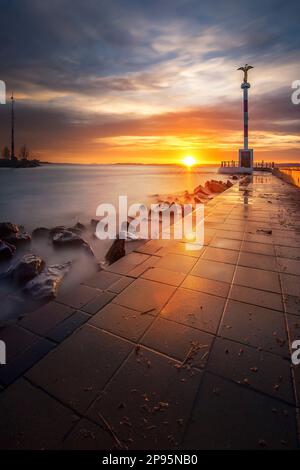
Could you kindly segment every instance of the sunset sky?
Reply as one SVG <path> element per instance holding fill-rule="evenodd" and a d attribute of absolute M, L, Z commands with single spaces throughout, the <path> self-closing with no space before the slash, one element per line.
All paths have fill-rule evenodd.
<path fill-rule="evenodd" d="M 240 86 L 243 75 L 235 70 L 247 62 L 255 67 L 250 73 L 250 146 L 254 148 L 256 159 L 292 162 L 300 161 L 300 107 L 291 103 L 292 81 L 300 79 L 300 3 L 295 1 L 254 0 L 250 2 L 209 0 L 0 0 L 0 79 L 6 82 L 8 95 L 13 88 L 16 96 L 16 123 L 17 147 L 25 143 L 43 160 L 62 162 L 95 163 L 133 162 L 138 163 L 177 163 L 187 155 L 193 155 L 199 163 L 217 163 L 223 159 L 236 159 L 238 150 L 242 145 L 242 94 Z M 0 105 L 0 147 L 9 143 L 9 105 Z"/>

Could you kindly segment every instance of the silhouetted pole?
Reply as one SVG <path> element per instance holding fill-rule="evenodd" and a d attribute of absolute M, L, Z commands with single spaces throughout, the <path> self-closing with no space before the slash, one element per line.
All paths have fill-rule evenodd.
<path fill-rule="evenodd" d="M 250 69 L 253 69 L 253 66 L 246 64 L 238 69 L 244 71 L 244 76 L 243 81 L 241 85 L 243 92 L 243 118 L 244 124 L 243 128 L 244 138 L 244 148 L 239 150 L 239 167 L 244 169 L 242 170 L 247 173 L 252 173 L 253 167 L 253 149 L 249 149 L 248 142 L 248 91 L 250 88 L 250 84 L 248 81 L 248 73 Z"/>
<path fill-rule="evenodd" d="M 248 150 L 248 89 L 250 86 L 251 85 L 247 83 L 246 85 L 245 82 L 242 86 L 243 92 L 243 102 L 244 122 L 244 149 L 247 150 Z"/>
<path fill-rule="evenodd" d="M 14 97 L 12 92 L 11 101 L 11 159 L 14 159 L 15 157 L 15 151 L 14 132 Z"/>

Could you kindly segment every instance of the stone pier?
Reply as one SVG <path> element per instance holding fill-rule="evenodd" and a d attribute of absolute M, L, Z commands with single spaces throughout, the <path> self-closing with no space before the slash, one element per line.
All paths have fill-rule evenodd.
<path fill-rule="evenodd" d="M 0 397 L 0 448 L 11 449 L 292 449 L 299 447 L 297 424 L 300 393 L 300 365 L 292 368 L 290 344 L 300 337 L 300 191 L 271 175 L 255 175 L 247 186 L 238 183 L 209 203 L 205 209 L 205 246 L 199 251 L 186 251 L 185 242 L 149 241 L 72 291 L 59 297 L 53 302 L 28 315 L 4 331 L 9 364 L 0 367 L 0 382 L 3 387 Z"/>

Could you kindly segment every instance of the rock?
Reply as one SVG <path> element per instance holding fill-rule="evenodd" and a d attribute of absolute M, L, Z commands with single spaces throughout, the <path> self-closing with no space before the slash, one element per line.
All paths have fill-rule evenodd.
<path fill-rule="evenodd" d="M 73 227 L 59 226 L 57 226 L 53 228 L 50 230 L 50 234 L 52 237 L 61 232 L 66 231 L 73 232 L 71 233 L 77 234 L 81 234 L 86 228 L 84 225 L 79 222 L 77 222 Z"/>
<path fill-rule="evenodd" d="M 125 256 L 125 241 L 126 240 L 117 238 L 113 243 L 106 255 L 105 258 L 108 263 L 111 264 L 115 262 L 119 259 Z"/>
<path fill-rule="evenodd" d="M 15 224 L 13 224 L 9 222 L 2 222 L 4 223 L 0 223 L 0 238 L 4 241 L 12 245 L 17 246 L 28 243 L 30 243 L 31 239 L 31 237 L 28 233 L 21 231 L 22 227 Z"/>
<path fill-rule="evenodd" d="M 1 223 L 0 224 L 0 238 L 5 238 L 8 236 L 9 236 L 14 233 L 18 233 L 20 230 L 19 226 L 15 224 L 13 224 L 9 222 L 3 222 Z"/>
<path fill-rule="evenodd" d="M 69 271 L 72 264 L 72 262 L 68 262 L 63 264 L 50 266 L 43 271 L 37 276 L 27 283 L 23 291 L 23 293 L 31 297 L 32 299 L 40 301 L 46 301 L 54 299 L 57 295 L 58 290 L 64 278 Z"/>
<path fill-rule="evenodd" d="M 61 231 L 66 230 L 66 227 L 64 226 L 57 226 L 51 229 L 50 230 L 50 236 L 52 237 L 58 233 L 63 232 Z"/>
<path fill-rule="evenodd" d="M 0 262 L 10 260 L 13 256 L 15 254 L 16 248 L 15 246 L 8 243 L 4 241 L 0 240 Z"/>
<path fill-rule="evenodd" d="M 45 266 L 45 263 L 43 259 L 33 254 L 29 253 L 24 255 L 5 275 L 5 278 L 10 280 L 18 285 L 23 285 L 41 273 Z"/>
<path fill-rule="evenodd" d="M 83 248 L 87 253 L 92 255 L 94 256 L 92 249 L 87 242 L 76 233 L 75 232 L 68 229 L 62 229 L 62 230 L 54 234 L 53 239 L 52 237 L 53 245 L 60 248 Z"/>
<path fill-rule="evenodd" d="M 20 232 L 18 233 L 13 233 L 9 236 L 5 237 L 3 237 L 4 240 L 10 244 L 14 245 L 16 247 L 22 246 L 28 244 L 30 244 L 31 240 L 31 236 L 28 233 L 24 232 L 25 233 Z"/>
<path fill-rule="evenodd" d="M 50 229 L 49 229 L 45 227 L 40 227 L 35 229 L 34 229 L 32 233 L 32 238 L 36 239 L 39 238 L 49 238 L 50 236 Z"/>
<path fill-rule="evenodd" d="M 79 222 L 78 222 L 72 227 L 70 228 L 76 230 L 77 230 L 81 232 L 85 231 L 86 229 L 85 225 Z"/>
<path fill-rule="evenodd" d="M 209 196 L 209 192 L 201 185 L 197 186 L 194 190 L 194 194 L 196 195 L 200 195 L 200 196 L 204 195 L 202 196 L 207 197 Z"/>
<path fill-rule="evenodd" d="M 233 183 L 229 180 L 227 180 L 226 184 L 227 188 L 229 188 L 233 186 Z"/>
<path fill-rule="evenodd" d="M 228 189 L 227 183 L 221 182 L 223 181 L 210 180 L 205 183 L 205 189 L 210 192 L 215 193 L 220 193 Z"/>
<path fill-rule="evenodd" d="M 100 220 L 96 219 L 91 219 L 90 224 L 93 230 L 96 230 L 97 224 L 98 224 Z"/>
<path fill-rule="evenodd" d="M 232 178 L 234 180 L 238 180 L 238 176 L 237 175 L 233 175 Z"/>

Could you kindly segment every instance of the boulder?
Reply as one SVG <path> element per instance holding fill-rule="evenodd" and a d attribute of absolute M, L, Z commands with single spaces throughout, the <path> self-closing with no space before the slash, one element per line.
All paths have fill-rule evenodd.
<path fill-rule="evenodd" d="M 10 280 L 16 284 L 20 285 L 24 285 L 30 280 L 39 275 L 45 267 L 45 263 L 43 259 L 33 254 L 30 253 L 25 255 L 5 274 L 5 278 Z"/>
<path fill-rule="evenodd" d="M 126 240 L 117 238 L 113 243 L 112 245 L 106 254 L 105 258 L 108 263 L 111 264 L 115 262 L 121 258 L 125 256 L 125 241 Z"/>
<path fill-rule="evenodd" d="M 52 239 L 53 245 L 59 248 L 82 248 L 89 254 L 94 255 L 92 249 L 87 242 L 76 233 L 68 229 L 63 229 L 55 233 Z"/>
<path fill-rule="evenodd" d="M 93 230 L 96 230 L 97 224 L 98 224 L 100 220 L 96 219 L 91 219 L 90 222 L 90 224 Z"/>
<path fill-rule="evenodd" d="M 84 225 L 79 222 L 74 225 L 75 226 L 70 227 L 62 226 L 57 226 L 51 229 L 50 232 L 50 236 L 52 236 L 52 237 L 64 231 L 68 231 L 73 233 L 76 234 L 80 235 L 86 228 Z"/>
<path fill-rule="evenodd" d="M 20 227 L 18 225 L 8 222 L 4 222 L 0 223 L 0 238 L 5 238 L 8 236 L 9 236 L 14 233 L 18 233 L 20 231 Z"/>
<path fill-rule="evenodd" d="M 16 233 L 12 233 L 10 236 L 4 237 L 3 238 L 4 240 L 10 244 L 15 245 L 13 246 L 17 247 L 25 245 L 30 244 L 31 240 L 31 236 L 28 233 L 24 232 L 20 232 Z"/>
<path fill-rule="evenodd" d="M 32 238 L 36 239 L 41 238 L 49 238 L 50 236 L 50 229 L 49 229 L 45 227 L 39 227 L 35 229 L 34 229 L 32 233 Z"/>
<path fill-rule="evenodd" d="M 85 225 L 79 222 L 77 222 L 72 228 L 71 226 L 71 231 L 72 229 L 75 230 L 82 232 L 86 230 L 86 229 Z"/>
<path fill-rule="evenodd" d="M 221 182 L 223 181 L 210 180 L 205 183 L 205 189 L 210 192 L 213 193 L 220 193 L 228 189 L 227 183 Z"/>
<path fill-rule="evenodd" d="M 12 245 L 17 246 L 22 245 L 28 243 L 30 243 L 31 239 L 31 237 L 28 233 L 24 232 L 23 231 L 23 227 L 17 225 L 9 222 L 2 222 L 4 223 L 0 223 L 0 238 L 4 241 Z"/>
<path fill-rule="evenodd" d="M 16 249 L 15 246 L 8 243 L 4 241 L 0 240 L 0 262 L 5 261 L 7 261 L 11 259 L 15 253 Z"/>
<path fill-rule="evenodd" d="M 68 262 L 60 265 L 54 265 L 50 266 L 45 269 L 37 276 L 28 282 L 25 286 L 23 290 L 24 294 L 35 300 L 40 301 L 48 301 L 54 299 L 57 295 L 58 290 L 64 278 L 69 271 L 72 264 L 72 262 Z"/>
<path fill-rule="evenodd" d="M 50 236 L 52 237 L 58 233 L 63 232 L 61 231 L 66 230 L 66 227 L 64 226 L 57 226 L 51 229 L 50 230 Z"/>
<path fill-rule="evenodd" d="M 200 197 L 205 196 L 203 197 L 207 197 L 209 196 L 209 192 L 201 185 L 197 186 L 194 190 L 194 193 L 195 195 L 199 195 Z"/>

